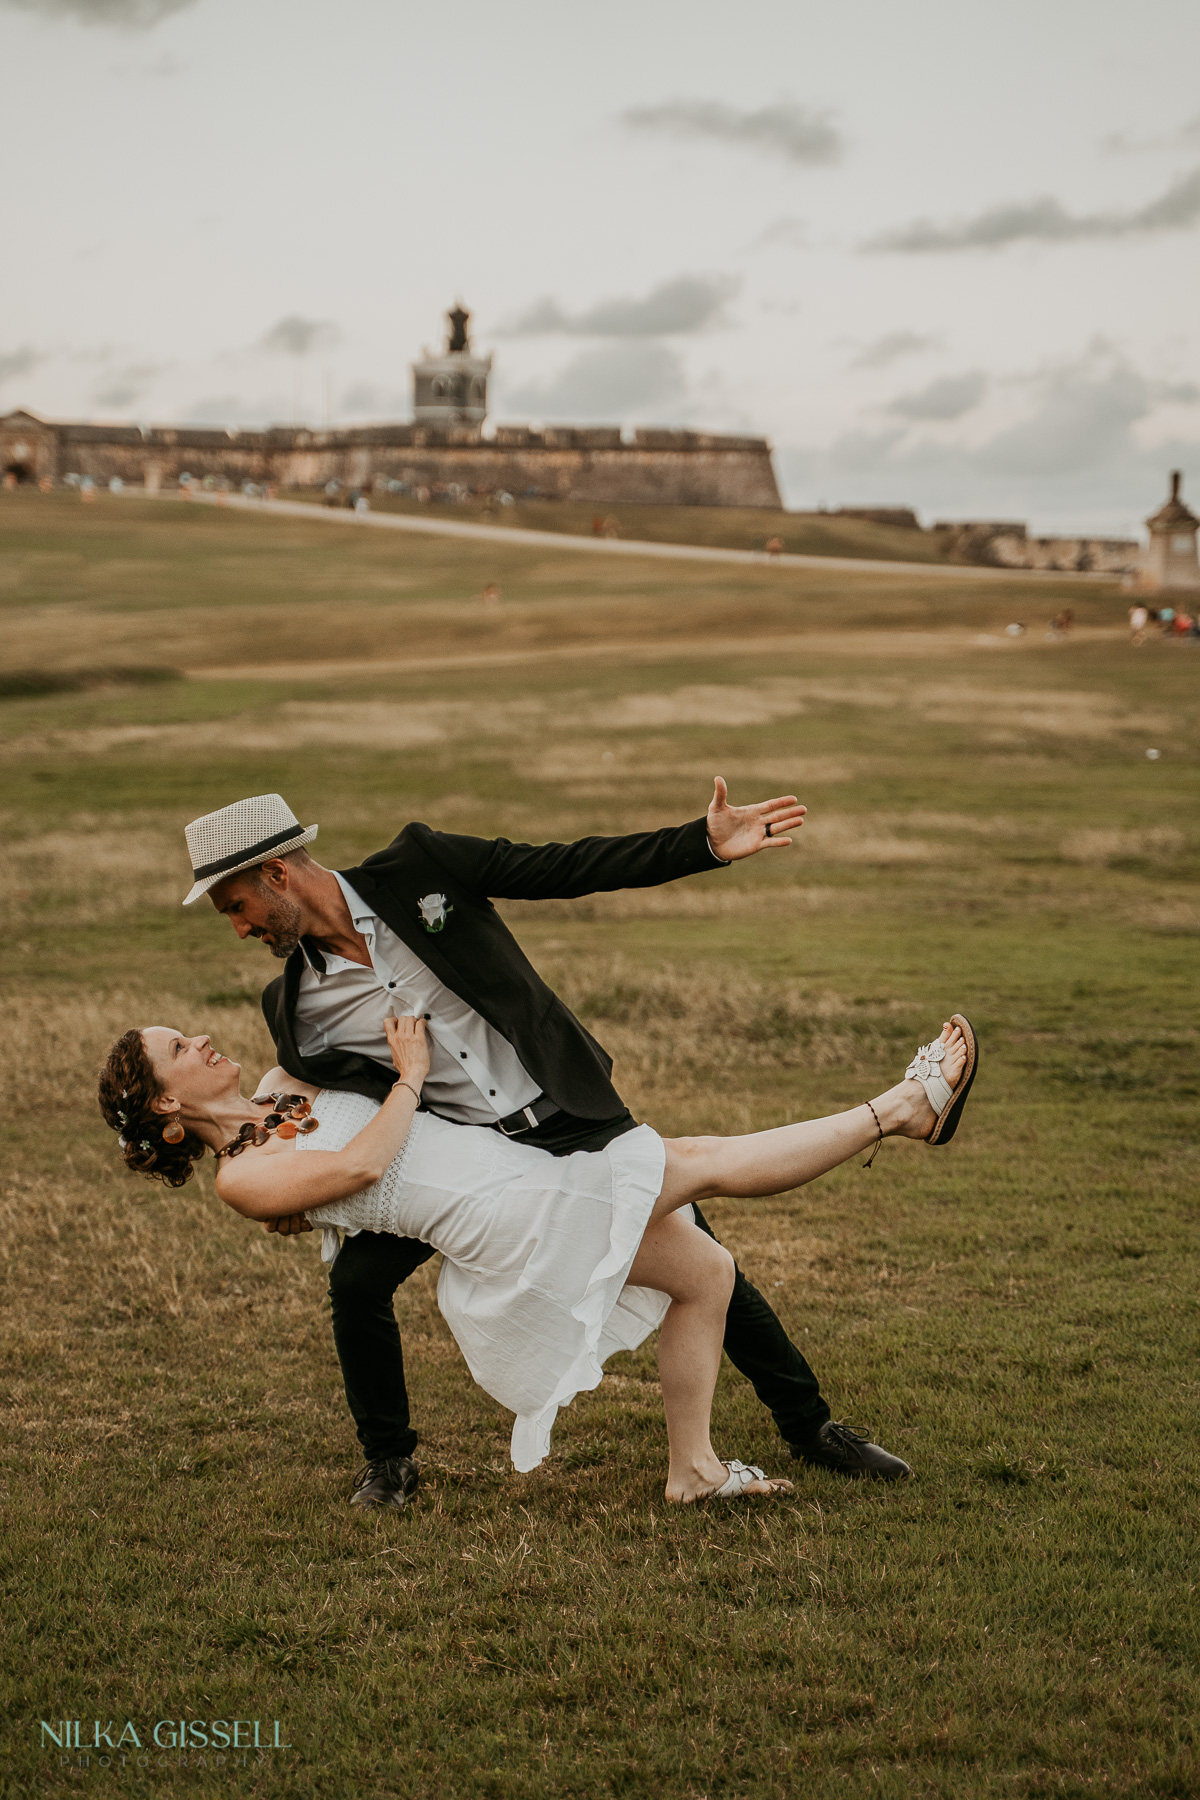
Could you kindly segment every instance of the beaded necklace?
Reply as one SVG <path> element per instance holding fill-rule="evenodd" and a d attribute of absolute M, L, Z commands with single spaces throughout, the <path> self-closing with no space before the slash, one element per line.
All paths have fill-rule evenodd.
<path fill-rule="evenodd" d="M 247 1121 L 236 1136 L 216 1152 L 217 1157 L 235 1157 L 251 1146 L 262 1146 L 273 1135 L 286 1139 L 317 1130 L 321 1121 L 311 1116 L 311 1102 L 301 1095 L 276 1092 L 255 1104 L 270 1106 L 272 1110 L 259 1122 Z"/>

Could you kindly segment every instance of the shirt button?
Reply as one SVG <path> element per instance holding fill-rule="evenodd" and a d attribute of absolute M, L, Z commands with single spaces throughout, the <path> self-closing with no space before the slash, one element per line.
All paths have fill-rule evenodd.
<path fill-rule="evenodd" d="M 394 989 L 396 985 L 395 980 L 389 980 L 387 984 L 389 989 Z"/>
<path fill-rule="evenodd" d="M 465 1050 L 460 1052 L 460 1057 L 464 1060 L 466 1060 L 468 1054 Z"/>
<path fill-rule="evenodd" d="M 497 1091 L 494 1089 L 489 1089 L 489 1097 L 495 1097 Z"/>
<path fill-rule="evenodd" d="M 428 1012 L 423 1015 L 424 1020 L 428 1021 L 431 1019 L 431 1015 Z"/>

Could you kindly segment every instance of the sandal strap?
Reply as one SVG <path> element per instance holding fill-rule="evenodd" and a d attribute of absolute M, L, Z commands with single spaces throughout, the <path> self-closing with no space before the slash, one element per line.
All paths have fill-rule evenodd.
<path fill-rule="evenodd" d="M 922 1086 L 937 1118 L 941 1116 L 952 1100 L 955 1091 L 941 1073 L 940 1065 L 945 1055 L 945 1045 L 939 1040 L 920 1047 L 905 1073 L 905 1079 L 916 1079 Z"/>
<path fill-rule="evenodd" d="M 735 1459 L 725 1461 L 725 1466 L 729 1472 L 727 1480 L 707 1497 L 711 1499 L 736 1497 L 755 1481 L 766 1479 L 764 1471 L 756 1466 L 746 1465 Z"/>

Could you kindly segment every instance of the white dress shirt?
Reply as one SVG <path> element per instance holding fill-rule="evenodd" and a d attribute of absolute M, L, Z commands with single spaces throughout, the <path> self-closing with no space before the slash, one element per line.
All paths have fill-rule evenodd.
<path fill-rule="evenodd" d="M 432 1064 L 423 1087 L 423 1099 L 432 1110 L 453 1122 L 488 1125 L 535 1101 L 541 1091 L 525 1069 L 512 1045 L 456 994 L 446 987 L 336 871 L 355 929 L 364 937 L 371 957 L 370 968 L 327 953 L 322 973 L 301 944 L 305 960 L 298 993 L 295 1023 L 297 1047 L 305 1058 L 334 1049 L 362 1054 L 389 1068 L 393 1067 L 383 1021 L 393 1013 L 425 1016 Z"/>

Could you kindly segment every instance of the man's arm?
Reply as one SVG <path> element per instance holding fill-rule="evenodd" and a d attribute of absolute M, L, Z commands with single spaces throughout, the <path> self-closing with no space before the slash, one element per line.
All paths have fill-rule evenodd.
<path fill-rule="evenodd" d="M 591 837 L 567 844 L 523 845 L 420 829 L 427 848 L 457 881 L 489 897 L 533 899 L 569 898 L 618 889 L 656 886 L 748 857 L 764 847 L 786 848 L 792 838 L 783 834 L 800 826 L 806 809 L 791 795 L 745 807 L 730 807 L 725 782 L 717 777 L 713 801 L 706 817 L 683 826 L 613 838 Z"/>

